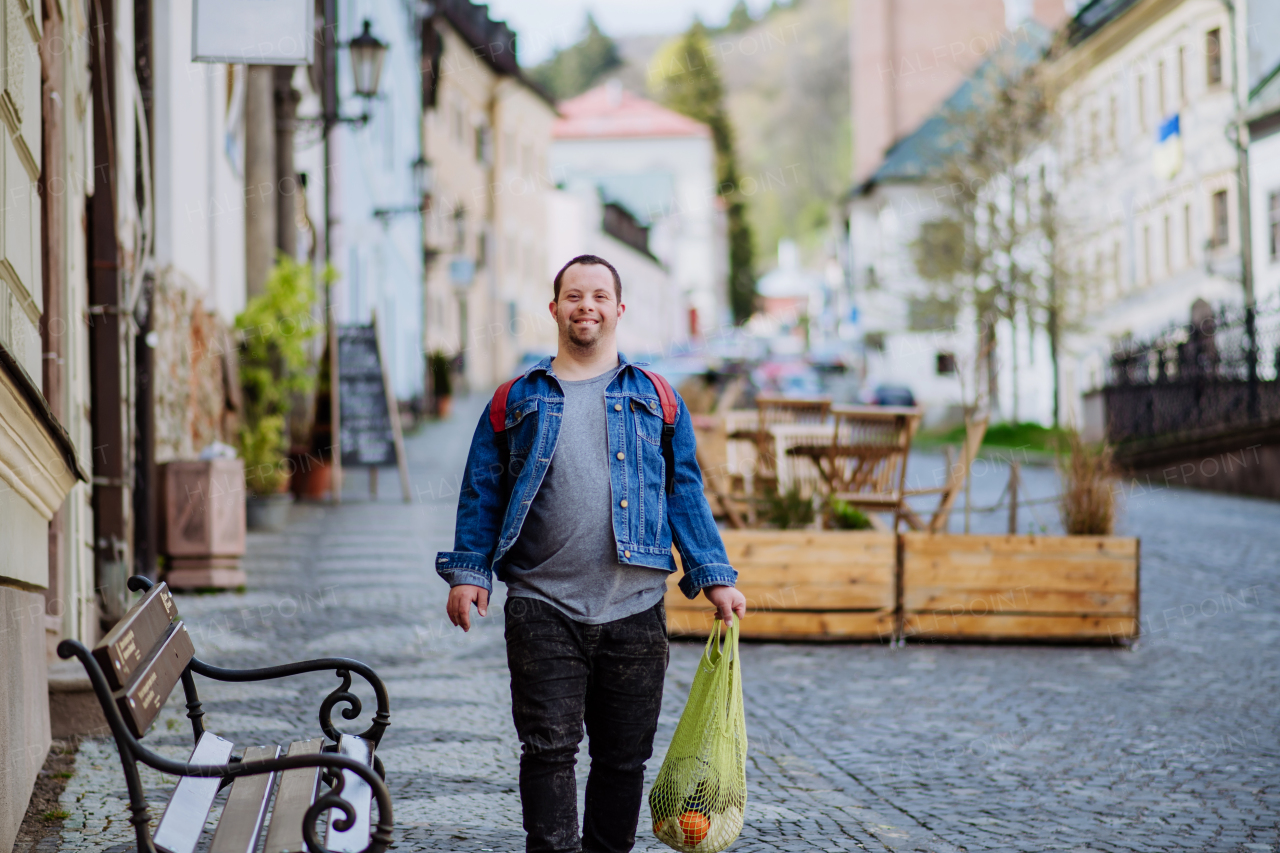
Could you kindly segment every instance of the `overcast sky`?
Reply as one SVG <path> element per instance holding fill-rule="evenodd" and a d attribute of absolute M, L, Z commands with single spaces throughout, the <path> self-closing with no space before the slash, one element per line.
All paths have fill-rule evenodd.
<path fill-rule="evenodd" d="M 586 14 L 590 11 L 604 32 L 613 37 L 660 33 L 674 33 L 687 28 L 696 13 L 705 23 L 719 25 L 725 21 L 736 0 L 535 0 L 488 0 L 491 18 L 505 21 L 517 32 L 520 63 L 527 67 L 540 63 L 556 49 L 573 43 L 581 36 Z M 748 6 L 756 15 L 769 5 L 770 0 L 747 0 Z"/>

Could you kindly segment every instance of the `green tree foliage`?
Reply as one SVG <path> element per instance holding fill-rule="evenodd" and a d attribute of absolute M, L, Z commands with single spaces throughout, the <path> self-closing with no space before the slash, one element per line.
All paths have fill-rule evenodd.
<path fill-rule="evenodd" d="M 850 4 L 845 0 L 807 0 L 798 4 L 774 5 L 745 33 L 715 38 L 716 53 L 727 94 L 727 107 L 735 130 L 739 172 L 747 197 L 749 221 L 758 258 L 772 257 L 780 238 L 793 238 L 806 255 L 823 249 L 841 220 L 839 213 L 851 179 L 852 148 L 849 47 Z"/>
<path fill-rule="evenodd" d="M 620 67 L 622 63 L 616 45 L 612 39 L 601 31 L 592 15 L 587 13 L 584 36 L 572 46 L 559 50 L 549 59 L 530 70 L 530 76 L 558 100 L 570 98 L 588 90 L 608 72 Z"/>
<path fill-rule="evenodd" d="M 666 106 L 707 125 L 711 131 L 716 157 L 718 193 L 725 203 L 729 246 L 729 296 L 735 322 L 744 323 L 756 308 L 756 280 L 754 272 L 754 251 L 745 198 L 741 190 L 734 144 L 734 133 L 725 105 L 725 94 L 712 45 L 705 27 L 696 20 L 689 30 L 660 49 L 650 65 L 649 86 L 654 95 Z"/>
<path fill-rule="evenodd" d="M 743 32 L 750 28 L 755 22 L 744 0 L 738 0 L 737 4 L 732 9 L 726 23 L 720 31 L 728 33 L 736 33 Z"/>

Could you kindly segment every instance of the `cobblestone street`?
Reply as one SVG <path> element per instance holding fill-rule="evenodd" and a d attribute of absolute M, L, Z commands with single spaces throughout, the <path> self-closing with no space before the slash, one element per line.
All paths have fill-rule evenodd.
<path fill-rule="evenodd" d="M 1119 532 L 1142 537 L 1142 639 L 1134 649 L 976 645 L 747 645 L 744 654 L 749 750 L 747 823 L 735 851 L 1273 851 L 1280 848 L 1280 503 L 1129 484 Z M 415 502 L 401 504 L 395 477 L 384 474 L 379 502 L 368 502 L 364 472 L 349 475 L 344 506 L 297 506 L 286 533 L 250 535 L 246 593 L 177 597 L 201 658 L 220 665 L 247 667 L 329 655 L 355 656 L 376 668 L 391 690 L 392 723 L 381 749 L 393 798 L 399 851 L 522 851 L 516 776 L 518 748 L 511 720 L 499 597 L 477 629 L 465 636 L 443 616 L 447 588 L 431 567 L 436 550 L 451 547 L 457 481 L 482 399 L 472 397 L 448 423 L 430 425 L 407 440 Z M 315 735 L 318 703 L 338 682 L 330 675 L 253 685 L 201 683 L 209 728 L 244 745 Z M 133 844 L 117 754 L 109 740 L 85 741 L 61 805 L 67 812 L 61 850 L 122 851 Z M 673 649 L 651 781 L 678 719 L 702 645 L 678 642 Z M 191 737 L 177 692 L 148 740 L 170 756 L 186 756 Z M 975 472 L 974 504 L 993 504 L 1005 482 L 999 465 Z M 1033 498 L 1053 494 L 1051 470 L 1026 469 L 1025 493 Z M 173 782 L 149 772 L 154 817 Z M 1052 530 L 1055 508 L 1044 504 L 1024 523 Z M 637 850 L 664 850 L 642 818 Z M 999 515 L 981 517 L 979 529 L 1000 530 L 1007 521 Z M 928 472 L 939 460 L 913 457 L 913 472 Z"/>

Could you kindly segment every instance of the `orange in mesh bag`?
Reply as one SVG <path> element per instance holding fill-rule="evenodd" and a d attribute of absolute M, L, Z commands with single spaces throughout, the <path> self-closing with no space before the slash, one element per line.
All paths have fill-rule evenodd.
<path fill-rule="evenodd" d="M 745 767 L 747 744 L 738 641 L 739 626 L 736 614 L 722 641 L 720 620 L 710 635 L 691 688 L 690 695 L 649 798 L 654 835 L 673 849 L 687 853 L 719 853 L 734 842 L 742 829 L 746 799 Z"/>

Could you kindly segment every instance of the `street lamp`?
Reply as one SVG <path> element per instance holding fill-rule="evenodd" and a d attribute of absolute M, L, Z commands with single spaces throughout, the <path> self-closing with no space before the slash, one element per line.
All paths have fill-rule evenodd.
<path fill-rule="evenodd" d="M 411 165 L 414 188 L 419 202 L 415 205 L 409 205 L 392 208 L 378 208 L 373 211 L 373 216 L 385 223 L 392 217 L 397 215 L 422 213 L 429 208 L 430 200 L 434 187 L 434 165 L 420 155 Z"/>
<path fill-rule="evenodd" d="M 432 163 L 420 155 L 412 164 L 415 188 L 419 198 L 425 198 L 433 194 L 434 184 L 434 168 Z"/>
<path fill-rule="evenodd" d="M 377 93 L 382 67 L 388 45 L 376 38 L 371 32 L 371 21 L 364 18 L 362 32 L 347 44 L 351 60 L 356 94 L 364 99 L 372 99 Z"/>

